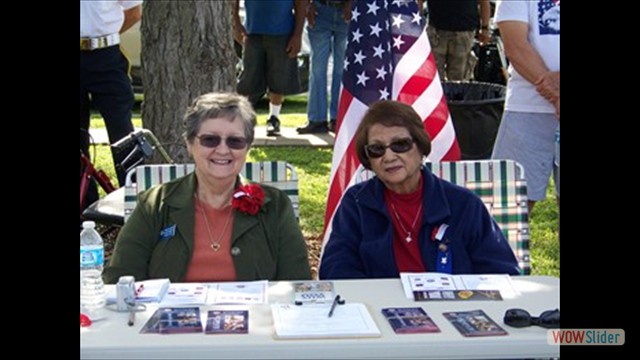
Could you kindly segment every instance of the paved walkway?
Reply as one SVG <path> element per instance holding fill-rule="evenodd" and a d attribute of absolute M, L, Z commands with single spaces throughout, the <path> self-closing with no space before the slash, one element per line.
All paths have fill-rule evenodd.
<path fill-rule="evenodd" d="M 294 127 L 281 127 L 281 136 L 277 137 L 269 136 L 266 135 L 266 126 L 257 126 L 255 132 L 254 146 L 304 146 L 327 147 L 333 147 L 335 137 L 333 133 L 315 134 L 307 134 L 301 135 L 297 133 Z M 97 129 L 90 129 L 91 136 L 96 144 L 108 144 L 108 138 L 105 128 L 99 128 Z"/>

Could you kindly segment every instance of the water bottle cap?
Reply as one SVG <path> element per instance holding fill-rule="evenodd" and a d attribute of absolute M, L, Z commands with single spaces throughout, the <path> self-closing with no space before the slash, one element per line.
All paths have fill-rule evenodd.
<path fill-rule="evenodd" d="M 84 221 L 82 225 L 83 229 L 91 228 L 95 228 L 95 222 L 93 221 Z"/>

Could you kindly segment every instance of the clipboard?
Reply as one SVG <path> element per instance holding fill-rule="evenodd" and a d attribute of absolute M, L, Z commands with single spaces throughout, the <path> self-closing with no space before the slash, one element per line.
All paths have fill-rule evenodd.
<path fill-rule="evenodd" d="M 362 303 L 347 303 L 336 307 L 332 316 L 328 318 L 328 313 L 331 307 L 329 304 L 312 304 L 298 305 L 281 303 L 271 305 L 275 331 L 274 339 L 313 339 L 342 338 L 381 337 L 382 335 L 366 306 Z"/>

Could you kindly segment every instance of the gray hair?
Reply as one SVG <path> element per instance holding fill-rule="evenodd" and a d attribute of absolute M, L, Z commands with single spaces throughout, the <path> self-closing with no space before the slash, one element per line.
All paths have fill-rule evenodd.
<path fill-rule="evenodd" d="M 215 118 L 224 118 L 232 122 L 237 118 L 241 120 L 244 126 L 244 135 L 250 147 L 254 139 L 254 129 L 256 125 L 256 113 L 247 98 L 236 93 L 219 93 L 213 92 L 198 96 L 187 109 L 183 121 L 183 136 L 185 140 L 192 144 L 200 129 L 201 124 L 207 120 Z"/>

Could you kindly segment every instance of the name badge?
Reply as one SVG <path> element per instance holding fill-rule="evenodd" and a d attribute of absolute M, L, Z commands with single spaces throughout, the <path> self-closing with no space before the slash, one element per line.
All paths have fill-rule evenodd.
<path fill-rule="evenodd" d="M 172 225 L 170 225 L 161 230 L 160 235 L 160 240 L 167 240 L 171 238 L 175 235 L 176 229 L 176 225 L 174 224 Z"/>
<path fill-rule="evenodd" d="M 437 271 L 443 273 L 452 273 L 452 258 L 451 249 L 449 245 L 448 246 L 449 240 L 445 236 L 446 231 L 449 227 L 448 224 L 442 224 L 438 229 L 435 235 L 433 240 L 438 242 L 437 261 L 436 260 Z"/>

